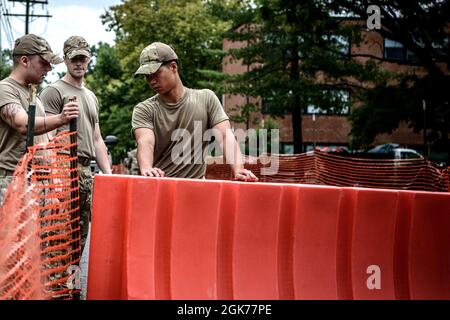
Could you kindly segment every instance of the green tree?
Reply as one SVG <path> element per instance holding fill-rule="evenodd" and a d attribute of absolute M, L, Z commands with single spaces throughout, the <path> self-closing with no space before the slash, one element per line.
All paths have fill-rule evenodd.
<path fill-rule="evenodd" d="M 143 48 L 154 41 L 160 41 L 171 45 L 178 54 L 182 79 L 186 86 L 196 88 L 206 86 L 214 90 L 219 95 L 220 87 L 215 87 L 211 80 L 221 69 L 222 54 L 222 39 L 218 36 L 226 29 L 226 24 L 208 11 L 202 0 L 131 0 L 111 8 L 103 17 L 103 23 L 116 33 L 116 44 L 118 56 L 124 71 L 124 75 L 131 78 L 139 65 L 139 55 Z M 148 89 L 144 81 L 138 81 L 136 85 L 140 87 L 139 91 L 148 96 Z"/>
<path fill-rule="evenodd" d="M 448 155 L 450 148 L 448 136 L 450 128 L 450 72 L 450 2 L 437 0 L 395 1 L 364 1 L 336 0 L 332 3 L 335 10 L 364 20 L 368 17 L 366 12 L 369 5 L 377 5 L 380 10 L 382 28 L 372 30 L 385 37 L 401 44 L 407 57 L 397 62 L 398 64 L 411 65 L 427 71 L 421 75 L 417 73 L 399 73 L 393 76 L 391 81 L 377 85 L 373 89 L 365 91 L 364 104 L 352 114 L 353 128 L 352 133 L 358 145 L 370 144 L 378 133 L 390 133 L 403 121 L 407 122 L 417 132 L 426 128 L 428 133 L 426 138 L 436 151 L 442 151 Z M 426 111 L 423 110 L 423 101 L 425 101 Z"/>
<path fill-rule="evenodd" d="M 131 133 L 131 118 L 133 107 L 138 103 L 153 95 L 143 77 L 132 78 L 139 65 L 139 57 L 142 49 L 152 42 L 159 41 L 169 44 L 175 49 L 179 58 L 181 77 L 185 85 L 194 88 L 205 87 L 214 90 L 219 97 L 222 93 L 221 80 L 224 76 L 220 73 L 222 57 L 222 42 L 220 35 L 226 29 L 226 24 L 208 11 L 202 0 L 160 0 L 156 1 L 130 0 L 109 8 L 102 17 L 103 23 L 116 34 L 116 44 L 113 48 L 105 44 L 101 44 L 94 49 L 95 60 L 91 68 L 91 72 L 87 79 L 87 84 L 97 95 L 102 106 L 100 116 L 103 134 L 115 134 L 119 139 L 118 145 L 113 150 L 113 154 L 117 160 L 126 155 L 126 151 L 135 148 L 135 143 Z"/>
<path fill-rule="evenodd" d="M 349 59 L 348 47 L 350 43 L 360 43 L 360 25 L 348 23 L 344 19 L 333 16 L 329 6 L 329 1 L 306 0 L 301 2 L 293 0 L 256 0 L 243 2 L 239 1 L 222 3 L 218 2 L 210 2 L 213 11 L 222 17 L 231 19 L 231 27 L 225 35 L 228 39 L 245 44 L 240 48 L 232 49 L 228 52 L 235 61 L 240 61 L 250 67 L 248 71 L 231 79 L 229 88 L 230 92 L 261 98 L 272 115 L 279 116 L 290 113 L 292 117 L 294 152 L 299 153 L 304 150 L 302 140 L 302 115 L 310 104 L 316 106 L 323 110 L 333 110 L 338 113 L 346 107 L 346 102 L 333 93 L 334 89 L 354 91 L 360 88 L 355 79 L 364 81 L 371 79 L 380 82 L 384 75 L 378 72 L 377 64 L 371 61 L 364 64 Z"/>
<path fill-rule="evenodd" d="M 362 106 L 355 109 L 350 118 L 353 122 L 352 136 L 354 146 L 370 145 L 378 133 L 390 133 L 404 120 L 418 132 L 426 125 L 428 132 L 428 141 L 432 141 L 435 148 L 449 150 L 448 138 L 449 124 L 449 57 L 449 39 L 450 5 L 448 1 L 430 0 L 401 2 L 385 1 L 321 0 L 301 1 L 283 0 L 256 0 L 252 1 L 229 1 L 224 4 L 212 2 L 213 11 L 231 20 L 231 28 L 226 34 L 226 38 L 244 43 L 244 48 L 233 49 L 229 52 L 236 62 L 240 60 L 243 64 L 251 67 L 249 71 L 232 79 L 229 92 L 261 97 L 272 115 L 282 115 L 288 112 L 292 115 L 295 153 L 302 151 L 301 116 L 309 104 L 324 110 L 338 111 L 339 106 L 345 107 L 329 89 L 344 89 L 350 92 L 354 100 L 362 102 Z M 384 59 L 376 56 L 347 51 L 348 45 L 357 46 L 368 40 L 362 37 L 361 30 L 366 30 L 367 10 L 370 5 L 378 5 L 381 11 L 381 28 L 372 31 L 403 44 L 405 55 L 414 56 L 413 60 L 398 62 L 421 67 L 426 70 L 425 75 L 418 73 L 396 73 L 384 71 L 380 66 Z M 426 104 L 426 122 L 422 108 L 423 100 Z M 248 113 L 247 107 L 242 110 L 241 116 L 245 117 Z"/>
<path fill-rule="evenodd" d="M 0 79 L 3 79 L 7 77 L 10 73 L 12 69 L 12 55 L 11 50 L 7 49 L 2 51 L 2 61 L 0 61 Z"/>
<path fill-rule="evenodd" d="M 115 163 L 120 159 L 125 157 L 127 151 L 134 148 L 134 140 L 131 134 L 131 119 L 132 111 L 136 97 L 134 96 L 136 92 L 131 79 L 125 78 L 116 49 L 108 44 L 100 43 L 92 49 L 94 60 L 86 77 L 86 85 L 97 95 L 100 106 L 100 113 L 99 115 L 102 133 L 104 135 L 114 135 L 118 137 L 118 143 L 114 147 L 110 148 Z"/>

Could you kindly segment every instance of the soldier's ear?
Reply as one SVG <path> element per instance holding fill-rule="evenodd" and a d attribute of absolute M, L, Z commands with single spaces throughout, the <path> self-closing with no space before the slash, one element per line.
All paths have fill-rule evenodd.
<path fill-rule="evenodd" d="M 170 65 L 171 70 L 176 71 L 178 70 L 178 66 L 176 62 L 174 61 L 172 61 Z"/>
<path fill-rule="evenodd" d="M 28 67 L 28 66 L 31 61 L 30 56 L 24 56 L 26 55 L 22 56 L 21 56 L 19 60 L 21 65 Z"/>

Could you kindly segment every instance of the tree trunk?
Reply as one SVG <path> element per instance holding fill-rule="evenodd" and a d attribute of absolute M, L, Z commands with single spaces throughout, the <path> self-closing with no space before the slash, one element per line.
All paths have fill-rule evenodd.
<path fill-rule="evenodd" d="M 298 44 L 299 35 L 295 32 L 291 32 L 290 39 L 291 43 L 289 48 L 290 52 L 290 78 L 292 99 L 291 102 L 292 126 L 293 130 L 293 135 L 294 153 L 300 153 L 304 152 L 302 134 L 302 112 L 300 100 L 299 87 L 299 42 Z M 296 14 L 298 3 L 294 0 L 290 0 L 287 12 L 287 21 L 289 25 L 294 26 L 298 25 L 298 20 Z M 293 29 L 296 30 L 295 26 Z"/>

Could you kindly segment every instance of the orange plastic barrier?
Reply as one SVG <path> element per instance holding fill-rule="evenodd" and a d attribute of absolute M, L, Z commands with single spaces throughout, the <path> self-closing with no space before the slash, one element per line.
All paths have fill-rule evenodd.
<path fill-rule="evenodd" d="M 95 179 L 89 267 L 88 299 L 450 299 L 450 194 L 445 193 L 364 189 L 285 184 L 249 183 L 218 181 L 97 175 Z"/>

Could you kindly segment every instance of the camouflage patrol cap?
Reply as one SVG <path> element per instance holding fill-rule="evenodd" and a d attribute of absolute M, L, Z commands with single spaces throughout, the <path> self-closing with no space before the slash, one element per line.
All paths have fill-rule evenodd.
<path fill-rule="evenodd" d="M 90 58 L 91 56 L 91 51 L 89 46 L 87 42 L 83 37 L 79 36 L 71 36 L 71 37 L 67 39 L 64 43 L 63 51 L 65 56 L 70 59 L 74 58 L 76 56 L 80 55 L 85 56 Z"/>
<path fill-rule="evenodd" d="M 43 38 L 33 34 L 27 34 L 15 40 L 15 43 L 13 51 L 13 56 L 30 55 L 39 55 L 45 60 L 51 64 L 58 64 L 64 61 L 62 58 L 55 54 L 53 52 L 48 42 Z"/>
<path fill-rule="evenodd" d="M 172 48 L 168 45 L 160 42 L 154 42 L 142 50 L 140 57 L 140 66 L 136 72 L 135 71 L 134 77 L 141 74 L 145 75 L 149 75 L 155 73 L 163 63 L 173 60 L 177 60 L 178 58 L 176 54 Z"/>

